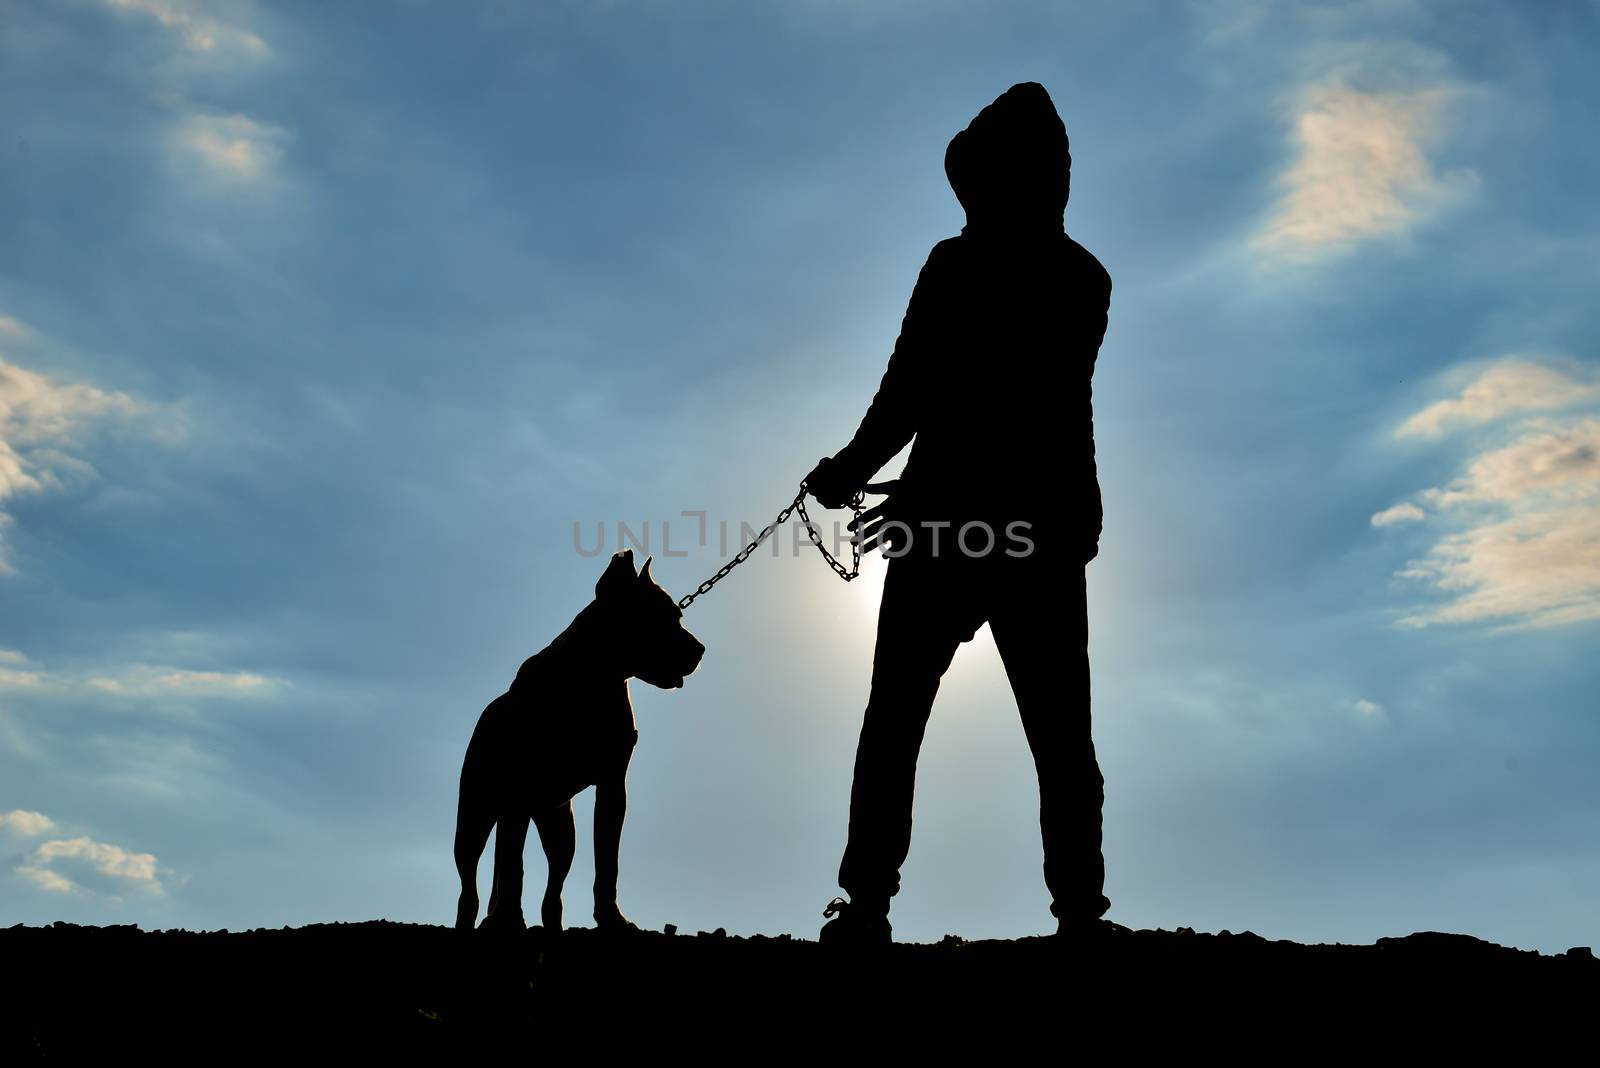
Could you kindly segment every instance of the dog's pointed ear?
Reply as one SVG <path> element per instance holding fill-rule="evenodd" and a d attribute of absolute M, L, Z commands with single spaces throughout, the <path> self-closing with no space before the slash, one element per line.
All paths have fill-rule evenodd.
<path fill-rule="evenodd" d="M 649 556 L 646 560 L 639 573 L 639 577 L 642 582 L 653 584 L 654 580 L 651 574 L 651 566 L 653 562 L 653 556 Z"/>
<path fill-rule="evenodd" d="M 634 568 L 633 553 L 631 549 L 624 549 L 614 554 L 596 586 L 596 597 L 603 599 L 623 592 L 630 587 L 636 577 Z"/>

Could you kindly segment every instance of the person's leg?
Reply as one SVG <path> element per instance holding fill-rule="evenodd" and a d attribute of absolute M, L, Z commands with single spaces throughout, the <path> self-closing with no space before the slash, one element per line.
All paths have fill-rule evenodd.
<path fill-rule="evenodd" d="M 1053 897 L 1051 912 L 1066 924 L 1100 918 L 1111 904 L 1103 893 L 1102 814 L 1104 791 L 1091 733 L 1086 587 L 1082 568 L 1060 566 L 1036 556 L 1020 561 L 1001 592 L 989 624 L 1013 690 L 1038 774 L 1045 882 Z"/>
<path fill-rule="evenodd" d="M 870 695 L 858 744 L 851 795 L 848 842 L 839 871 L 839 884 L 851 895 L 851 904 L 863 914 L 886 914 L 889 900 L 899 890 L 899 870 L 909 851 L 916 765 L 930 711 L 941 679 L 959 645 L 973 630 L 962 618 L 966 599 L 938 560 L 907 558 L 889 561 L 879 616 Z"/>

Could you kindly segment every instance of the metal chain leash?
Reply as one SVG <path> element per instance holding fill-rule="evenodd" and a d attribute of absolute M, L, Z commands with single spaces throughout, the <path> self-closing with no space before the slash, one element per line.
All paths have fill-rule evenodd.
<path fill-rule="evenodd" d="M 707 593 L 736 567 L 746 561 L 765 540 L 797 511 L 810 539 L 829 566 L 843 580 L 848 582 L 859 576 L 861 553 L 859 522 L 861 518 L 864 493 L 858 490 L 848 502 L 858 529 L 851 541 L 852 564 L 848 571 L 825 547 L 820 533 L 809 517 L 804 501 L 807 494 L 807 485 L 802 481 L 796 498 L 749 543 L 696 589 L 678 600 L 678 607 L 685 610 L 699 597 Z"/>

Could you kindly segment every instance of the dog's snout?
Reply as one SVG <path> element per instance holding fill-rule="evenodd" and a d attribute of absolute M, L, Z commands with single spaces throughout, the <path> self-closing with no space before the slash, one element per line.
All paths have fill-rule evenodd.
<path fill-rule="evenodd" d="M 685 674 L 693 671 L 698 667 L 706 651 L 706 647 L 696 638 L 691 634 L 688 635 L 687 658 L 689 669 Z"/>

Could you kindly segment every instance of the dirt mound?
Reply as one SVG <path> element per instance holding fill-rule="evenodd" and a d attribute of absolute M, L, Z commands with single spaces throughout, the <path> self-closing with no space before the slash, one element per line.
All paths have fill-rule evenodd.
<path fill-rule="evenodd" d="M 1550 1038 L 1580 1026 L 1600 997 L 1600 963 L 1585 949 L 1554 956 L 1509 949 L 1461 935 L 1426 933 L 1364 945 L 1303 945 L 1242 934 L 1123 930 L 1072 944 L 1049 938 L 897 945 L 872 953 L 843 953 L 788 936 L 740 938 L 717 932 L 604 936 L 588 928 L 499 939 L 440 927 L 378 921 L 241 932 L 143 932 L 136 927 L 20 926 L 0 931 L 0 1062 L 133 1054 L 208 1057 L 383 1055 L 406 1059 L 448 1058 L 475 1047 L 510 1045 L 532 1055 L 548 1044 L 561 1050 L 710 1052 L 766 1061 L 810 1047 L 844 1062 L 867 1050 L 937 1049 L 976 1042 L 995 1055 L 1038 1049 L 1066 1053 L 1089 1039 L 1107 1054 L 1177 1047 L 1305 1053 L 1332 1044 L 1482 1045 L 1486 1041 Z"/>

